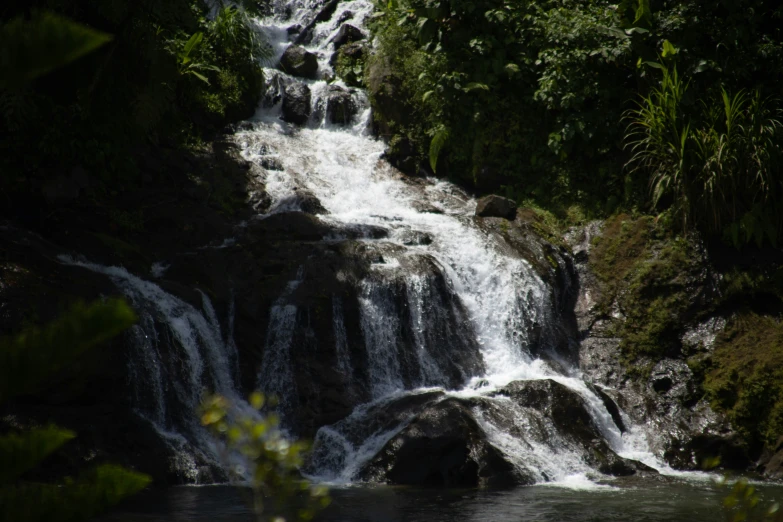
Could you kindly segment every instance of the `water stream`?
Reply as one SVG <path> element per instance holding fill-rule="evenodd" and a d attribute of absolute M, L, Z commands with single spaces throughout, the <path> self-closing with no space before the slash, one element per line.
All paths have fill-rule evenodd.
<path fill-rule="evenodd" d="M 324 112 L 330 95 L 327 81 L 292 78 L 270 67 L 266 72 L 271 91 L 250 127 L 236 135 L 246 158 L 261 165 L 275 164 L 263 177 L 274 204 L 260 220 L 277 213 L 301 210 L 298 202 L 303 190 L 316 196 L 328 213 L 319 218 L 338 227 L 380 227 L 390 232 L 384 243 L 398 246 L 374 266 L 377 273 L 362 282 L 360 292 L 361 327 L 367 353 L 372 402 L 358 406 L 350 417 L 321 429 L 316 437 L 316 458 L 309 474 L 317 480 L 347 484 L 357 479 L 357 471 L 412 419 L 413 413 L 392 426 L 368 432 L 362 429 L 381 408 L 407 395 L 445 389 L 444 397 L 480 399 L 490 406 L 473 410 L 488 439 L 516 465 L 536 475 L 538 482 L 589 482 L 597 474 L 585 462 L 583 451 L 560 439 L 556 430 L 514 436 L 487 411 L 497 409 L 516 426 L 529 425 L 531 412 L 495 393 L 513 381 L 553 379 L 582 397 L 590 416 L 611 449 L 665 472 L 672 472 L 648 450 L 644 430 L 623 419 L 629 428 L 623 435 L 601 400 L 580 378 L 578 369 L 564 364 L 553 365 L 533 355 L 551 348 L 558 324 L 551 290 L 526 260 L 512 254 L 473 220 L 476 202 L 452 184 L 433 179 L 414 184 L 407 181 L 382 158 L 385 146 L 369 134 L 371 112 L 364 92 L 349 88 L 356 110 L 353 119 L 345 125 L 332 125 Z M 275 394 L 290 389 L 290 351 L 296 318 L 294 306 L 276 305 L 272 312 L 264 366 L 259 373 L 259 386 Z M 365 23 L 372 12 L 372 4 L 365 0 L 341 1 L 331 18 L 315 25 L 307 49 L 317 55 L 322 76 L 332 75 L 329 60 L 335 50 L 332 40 L 345 20 L 366 32 Z M 288 27 L 306 26 L 321 6 L 318 2 L 277 2 L 272 16 L 257 23 L 270 40 L 278 58 L 290 43 Z M 281 121 L 281 99 L 292 82 L 304 82 L 312 92 L 310 120 L 301 128 Z M 451 298 L 444 299 L 433 290 L 432 278 L 410 270 L 411 259 L 429 259 L 443 277 Z M 341 317 L 342 303 L 334 298 L 335 337 L 341 370 L 351 369 Z M 462 340 L 471 336 L 481 364 L 466 367 L 448 357 L 455 349 L 471 350 Z M 450 320 L 445 310 L 457 306 L 466 316 L 465 322 Z M 426 242 L 411 247 L 410 234 L 428 238 Z M 407 324 L 413 332 L 412 341 L 402 338 Z M 406 305 L 399 307 L 399 288 L 403 288 Z M 430 335 L 447 323 L 444 335 Z M 457 365 L 458 383 L 446 375 L 453 375 Z M 333 85 L 348 89 L 339 79 Z"/>

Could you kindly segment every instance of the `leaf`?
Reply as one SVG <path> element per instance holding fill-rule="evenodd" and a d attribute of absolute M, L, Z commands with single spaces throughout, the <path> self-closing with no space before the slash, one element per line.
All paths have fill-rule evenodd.
<path fill-rule="evenodd" d="M 434 135 L 430 143 L 429 154 L 430 165 L 434 173 L 437 173 L 437 162 L 443 148 L 449 140 L 450 136 L 448 129 L 443 128 Z"/>
<path fill-rule="evenodd" d="M 467 93 L 479 90 L 485 91 L 489 91 L 491 89 L 485 84 L 474 82 L 467 84 L 467 86 L 462 90 Z"/>
<path fill-rule="evenodd" d="M 0 436 L 0 484 L 8 484 L 25 472 L 33 468 L 44 459 L 67 442 L 76 436 L 73 432 L 61 429 L 54 426 L 43 428 L 37 428 L 21 433 L 8 433 Z"/>
<path fill-rule="evenodd" d="M 182 55 L 183 56 L 183 63 L 188 63 L 184 59 L 188 59 L 190 54 L 202 41 L 204 36 L 202 32 L 198 32 L 192 35 L 184 47 Z"/>
<path fill-rule="evenodd" d="M 425 102 L 435 93 L 432 90 L 425 93 L 422 98 L 422 101 Z"/>
<path fill-rule="evenodd" d="M 504 68 L 504 69 L 510 76 L 513 75 L 520 73 L 520 69 L 519 66 L 513 63 L 508 63 Z"/>
<path fill-rule="evenodd" d="M 200 80 L 208 85 L 211 85 L 210 82 L 207 77 L 199 73 L 192 69 L 186 70 L 186 74 L 190 74 L 194 76 Z"/>
<path fill-rule="evenodd" d="M 679 51 L 679 49 L 675 47 L 669 40 L 664 40 L 663 44 L 663 48 L 662 57 L 665 58 L 676 55 Z"/>
<path fill-rule="evenodd" d="M 112 39 L 111 35 L 95 30 L 49 11 L 33 11 L 31 18 L 27 20 L 20 16 L 0 26 L 0 87 L 18 88 L 31 81 L 66 65 L 104 45 Z"/>
<path fill-rule="evenodd" d="M 638 25 L 643 22 L 645 25 L 650 26 L 652 22 L 652 12 L 650 7 L 649 0 L 638 0 L 638 5 L 634 22 L 633 21 L 634 25 Z"/>
<path fill-rule="evenodd" d="M 134 312 L 123 300 L 113 299 L 105 301 L 98 301 L 89 305 L 77 304 L 61 318 L 41 329 L 29 329 L 12 338 L 0 338 L 0 403 L 13 396 L 35 391 L 41 383 L 68 363 L 86 351 L 113 337 L 132 325 L 137 320 Z"/>

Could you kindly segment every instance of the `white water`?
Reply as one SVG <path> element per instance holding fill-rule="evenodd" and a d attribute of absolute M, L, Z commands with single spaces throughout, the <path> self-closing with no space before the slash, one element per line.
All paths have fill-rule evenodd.
<path fill-rule="evenodd" d="M 353 481 L 357 473 L 410 419 L 352 441 L 350 436 L 377 405 L 386 404 L 399 397 L 444 385 L 446 381 L 425 340 L 426 320 L 422 320 L 428 297 L 420 275 L 405 273 L 405 257 L 429 254 L 445 273 L 449 287 L 467 311 L 486 368 L 482 375 L 477 375 L 460 390 L 447 391 L 448 396 L 485 398 L 512 416 L 519 432 L 531 431 L 529 413 L 500 398 L 488 399 L 489 394 L 516 380 L 551 379 L 573 390 L 584 400 L 591 417 L 610 447 L 621 456 L 637 459 L 664 472 L 672 471 L 649 451 L 643 429 L 632 426 L 623 436 L 602 402 L 579 377 L 575 368 L 566 376 L 531 356 L 531 331 L 539 328 L 544 350 L 554 321 L 551 291 L 526 261 L 510 254 L 474 222 L 475 201 L 448 183 L 431 179 L 422 184 L 408 182 L 381 158 L 385 145 L 369 135 L 370 110 L 363 92 L 353 92 L 354 100 L 361 105 L 353 122 L 343 127 L 328 124 L 323 111 L 326 81 L 291 79 L 278 71 L 267 69 L 267 77 L 278 83 L 302 80 L 311 87 L 313 116 L 303 129 L 280 121 L 280 103 L 260 109 L 251 128 L 236 135 L 246 158 L 261 164 L 272 158 L 283 169 L 266 171 L 263 179 L 274 202 L 268 214 L 299 209 L 294 202 L 297 190 L 305 189 L 316 195 L 329 214 L 320 217 L 329 224 L 352 227 L 379 226 L 391 230 L 387 241 L 402 246 L 410 231 L 423 232 L 433 239 L 430 245 L 405 247 L 376 267 L 385 275 L 362 282 L 360 301 L 362 332 L 367 348 L 373 402 L 357 408 L 348 419 L 320 430 L 317 441 L 332 452 L 314 475 L 321 480 L 343 483 Z M 597 473 L 584 463 L 582 450 L 571 446 L 554 431 L 527 437 L 506 433 L 481 412 L 475 413 L 489 440 L 521 468 L 535 471 L 540 481 L 577 488 L 590 487 Z M 259 384 L 270 390 L 292 389 L 289 349 L 297 309 L 277 303 L 273 308 Z M 401 318 L 383 281 L 402 277 L 408 296 L 411 323 L 415 325 L 415 354 L 419 362 L 419 374 L 410 379 L 418 385 L 407 391 L 397 348 Z M 373 7 L 368 0 L 356 0 L 339 4 L 331 20 L 316 25 L 310 50 L 318 54 L 321 73 L 332 73 L 327 62 L 333 50 L 330 39 L 340 27 L 339 21 L 348 10 L 354 13 L 350 23 L 362 28 Z M 276 6 L 276 15 L 257 24 L 269 36 L 279 58 L 289 44 L 285 28 L 297 23 L 304 26 L 320 4 L 306 0 L 282 3 Z M 350 370 L 341 302 L 333 301 L 336 348 L 341 369 L 350 376 Z M 433 208 L 442 213 L 421 212 Z"/>
<path fill-rule="evenodd" d="M 201 291 L 202 311 L 198 310 L 190 304 L 166 292 L 155 284 L 137 277 L 120 267 L 108 267 L 61 255 L 59 259 L 64 264 L 77 266 L 108 276 L 129 301 L 139 316 L 139 323 L 131 329 L 135 350 L 129 357 L 128 365 L 133 408 L 136 414 L 150 422 L 174 454 L 173 468 L 186 477 L 190 482 L 197 483 L 200 478 L 196 455 L 202 466 L 206 462 L 216 467 L 222 467 L 222 455 L 216 441 L 200 424 L 199 408 L 207 393 L 215 393 L 225 397 L 246 414 L 255 411 L 238 395 L 236 380 L 238 355 L 233 339 L 233 318 L 229 318 L 229 331 L 227 337 L 223 335 L 216 313 L 208 296 Z M 162 337 L 169 337 L 167 343 Z"/>

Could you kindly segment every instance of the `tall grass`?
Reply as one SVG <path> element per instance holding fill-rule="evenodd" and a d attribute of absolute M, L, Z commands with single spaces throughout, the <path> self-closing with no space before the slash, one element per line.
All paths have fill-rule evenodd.
<path fill-rule="evenodd" d="M 776 245 L 783 229 L 783 206 L 779 198 L 783 195 L 780 164 L 781 126 L 779 109 L 776 100 L 762 98 L 758 90 L 751 92 L 742 90 L 732 95 L 721 86 L 719 100 L 702 100 L 691 108 L 684 102 L 689 85 L 678 74 L 676 68 L 670 70 L 664 67 L 661 84 L 638 102 L 637 107 L 625 113 L 628 123 L 626 142 L 632 153 L 626 168 L 649 176 L 653 207 L 670 207 L 684 231 L 697 228 L 710 235 L 722 235 L 738 247 L 752 241 L 760 245 L 766 242 Z"/>

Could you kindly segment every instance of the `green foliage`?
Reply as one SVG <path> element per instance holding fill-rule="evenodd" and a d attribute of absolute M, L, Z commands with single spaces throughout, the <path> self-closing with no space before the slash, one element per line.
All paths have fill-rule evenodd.
<path fill-rule="evenodd" d="M 149 477 L 115 466 L 101 465 L 85 472 L 76 479 L 67 478 L 60 484 L 31 482 L 24 479 L 25 473 L 30 472 L 47 457 L 75 437 L 75 433 L 53 426 L 49 426 L 20 432 L 12 431 L 0 435 L 0 521 L 62 521 L 73 522 L 87 520 L 149 485 Z M 124 302 L 115 300 L 84 305 L 78 304 L 58 320 L 41 329 L 31 328 L 12 338 L 0 339 L 0 404 L 14 396 L 32 392 L 43 386 L 47 377 L 58 371 L 69 361 L 114 336 L 136 321 L 133 312 Z"/>
<path fill-rule="evenodd" d="M 42 0 L 39 4 L 51 28 L 36 47 L 32 38 L 41 31 L 30 30 L 28 40 L 16 36 L 20 22 L 27 28 L 38 19 L 21 22 L 25 5 L 5 8 L 0 16 L 0 36 L 17 39 L 17 47 L 3 45 L 3 66 L 16 64 L 24 53 L 37 53 L 42 64 L 60 60 L 60 51 L 69 58 L 95 48 L 109 34 L 114 35 L 110 44 L 15 90 L 0 89 L 0 187 L 3 192 L 35 197 L 47 179 L 77 167 L 97 182 L 89 188 L 98 196 L 101 192 L 101 183 L 115 193 L 138 182 L 138 171 L 134 163 L 135 151 L 146 145 L 186 146 L 214 134 L 228 123 L 252 115 L 263 92 L 263 77 L 260 62 L 270 50 L 241 7 L 223 7 L 212 20 L 209 6 L 202 0 L 173 0 L 165 3 L 152 0 L 121 0 L 85 3 L 78 0 Z M 259 10 L 258 2 L 247 2 L 248 6 Z M 36 64 L 32 57 L 24 61 Z"/>
<path fill-rule="evenodd" d="M 208 398 L 203 404 L 202 424 L 225 441 L 228 452 L 239 454 L 251 465 L 253 492 L 252 504 L 259 520 L 282 522 L 289 520 L 311 521 L 317 511 L 330 503 L 326 488 L 311 485 L 300 477 L 299 470 L 308 446 L 300 441 L 291 441 L 280 431 L 278 418 L 272 414 L 265 416 L 257 411 L 250 414 L 241 411 L 221 396 Z M 257 392 L 250 396 L 250 404 L 257 410 L 261 410 L 266 404 L 265 396 Z"/>
<path fill-rule="evenodd" d="M 631 122 L 627 139 L 633 154 L 629 163 L 634 170 L 649 176 L 654 206 L 671 205 L 685 231 L 695 226 L 710 235 L 723 234 L 737 247 L 752 241 L 761 246 L 765 241 L 775 245 L 783 227 L 783 217 L 777 201 L 783 189 L 779 173 L 780 109 L 770 107 L 773 102 L 762 99 L 759 90 L 750 95 L 742 90 L 732 96 L 724 88 L 720 88 L 720 104 L 701 101 L 702 111 L 691 114 L 685 104 L 688 86 L 678 75 L 676 67 L 672 70 L 660 64 L 663 74 L 660 87 L 654 89 L 627 115 Z"/>
<path fill-rule="evenodd" d="M 715 351 L 705 376 L 704 388 L 713 406 L 717 409 L 727 412 L 729 418 L 751 447 L 757 448 L 764 444 L 774 444 L 783 434 L 783 326 L 778 318 L 763 316 L 750 312 L 745 312 L 732 321 L 716 341 Z"/>
<path fill-rule="evenodd" d="M 769 97 L 783 78 L 783 45 L 778 30 L 783 8 L 772 0 L 704 3 L 693 0 L 624 0 L 618 4 L 608 1 L 560 0 L 508 3 L 485 0 L 403 0 L 379 3 L 373 31 L 378 36 L 380 56 L 372 62 L 389 65 L 400 86 L 395 94 L 407 111 L 390 106 L 382 96 L 373 96 L 374 107 L 392 141 L 412 143 L 421 163 L 427 163 L 433 136 L 444 127 L 452 132 L 448 143 L 439 151 L 438 172 L 484 191 L 503 191 L 555 210 L 577 205 L 594 215 L 606 217 L 619 209 L 638 210 L 651 207 L 647 188 L 650 172 L 640 176 L 624 169 L 629 153 L 635 157 L 630 166 L 671 173 L 653 176 L 657 202 L 664 209 L 673 203 L 681 223 L 684 209 L 693 211 L 690 220 L 717 237 L 723 235 L 738 244 L 771 240 L 780 234 L 780 212 L 772 202 L 780 199 L 776 182 L 781 178 L 776 169 L 778 115 Z M 640 96 L 643 102 L 633 114 L 640 125 L 633 126 L 635 151 L 622 150 L 624 135 L 623 115 Z M 726 130 L 723 105 L 719 85 L 728 92 L 745 93 L 729 100 L 733 129 Z M 680 159 L 699 173 L 701 185 L 689 175 L 671 174 Z M 661 86 L 655 74 L 664 67 L 668 68 Z"/>
<path fill-rule="evenodd" d="M 110 35 L 90 28 L 49 11 L 34 11 L 28 19 L 19 15 L 0 27 L 0 88 L 18 88 L 39 77 L 66 65 L 104 45 L 112 39 Z"/>
<path fill-rule="evenodd" d="M 48 377 L 78 356 L 123 331 L 135 322 L 135 315 L 125 302 L 120 300 L 110 300 L 105 302 L 97 302 L 90 305 L 78 304 L 73 307 L 72 311 L 42 329 L 30 329 L 12 338 L 0 339 L 0 404 L 14 395 L 27 393 L 36 389 Z"/>

